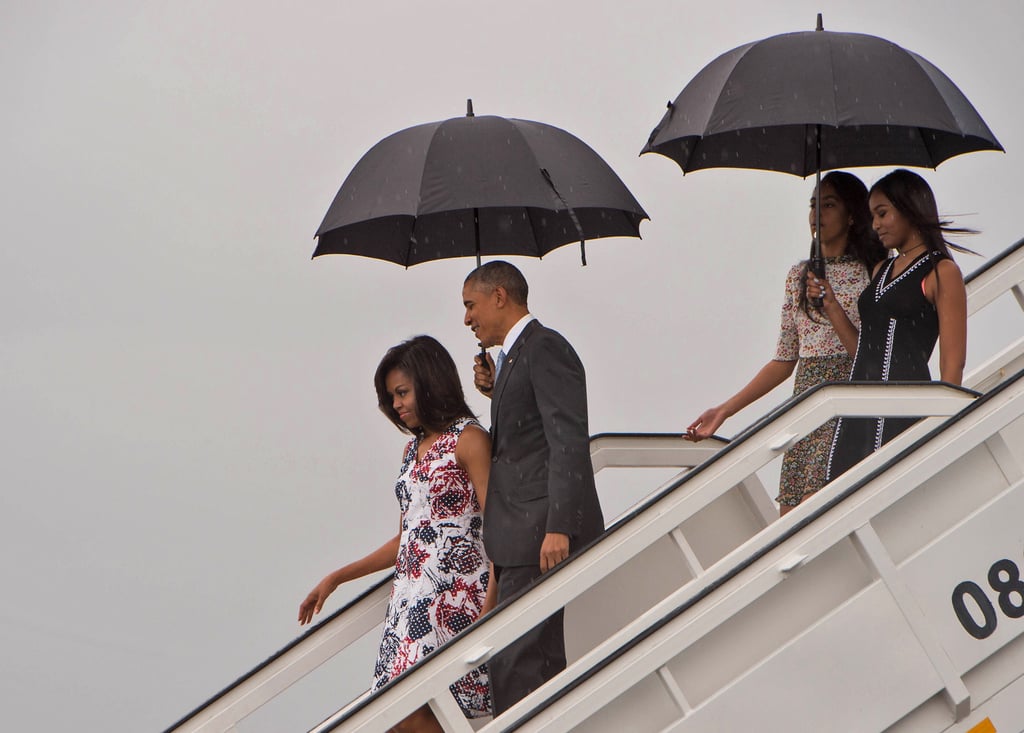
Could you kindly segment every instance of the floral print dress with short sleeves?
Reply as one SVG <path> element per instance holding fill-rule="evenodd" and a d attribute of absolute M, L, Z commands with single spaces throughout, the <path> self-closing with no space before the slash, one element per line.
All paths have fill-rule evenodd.
<path fill-rule="evenodd" d="M 793 265 L 788 274 L 775 360 L 788 361 L 798 360 L 793 394 L 797 395 L 816 385 L 830 381 L 845 381 L 849 376 L 852 360 L 831 324 L 821 311 L 805 310 L 800 305 L 801 284 L 805 277 L 807 262 L 803 261 Z M 781 505 L 796 506 L 805 498 L 819 490 L 826 482 L 827 459 L 836 420 L 830 420 L 795 444 L 784 456 L 780 478 L 780 490 L 776 499 Z M 836 298 L 855 328 L 859 326 L 857 300 L 869 281 L 868 269 L 853 255 L 843 255 L 836 258 L 826 258 L 826 274 Z"/>
<path fill-rule="evenodd" d="M 455 448 L 463 429 L 483 429 L 476 420 L 461 417 L 438 437 L 421 460 L 417 460 L 419 437 L 412 438 L 407 446 L 395 492 L 401 509 L 401 534 L 393 587 L 385 619 L 384 629 L 375 671 L 373 691 L 380 688 L 473 623 L 480 616 L 489 580 L 489 563 L 482 544 L 482 514 L 475 490 L 465 470 L 456 463 Z M 466 717 L 473 718 L 491 714 L 491 701 L 486 666 L 480 666 L 455 682 L 450 689 Z"/>

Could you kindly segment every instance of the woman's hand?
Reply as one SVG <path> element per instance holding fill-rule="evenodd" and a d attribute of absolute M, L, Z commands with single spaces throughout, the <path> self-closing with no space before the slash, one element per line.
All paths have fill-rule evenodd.
<path fill-rule="evenodd" d="M 314 616 L 320 612 L 324 603 L 331 593 L 337 588 L 339 584 L 334 578 L 334 573 L 325 577 L 308 595 L 299 608 L 298 620 L 301 626 L 310 622 Z"/>
<path fill-rule="evenodd" d="M 828 280 L 825 276 L 820 277 L 816 275 L 808 268 L 806 279 L 807 285 L 807 295 L 808 299 L 820 298 L 823 303 L 823 310 L 827 310 L 832 305 L 837 304 L 835 294 Z"/>
<path fill-rule="evenodd" d="M 300 605 L 298 619 L 301 626 L 309 623 L 316 614 L 320 612 L 325 600 L 342 584 L 363 577 L 371 573 L 394 568 L 400 544 L 401 531 L 391 539 L 368 555 L 333 572 L 324 577 Z"/>
<path fill-rule="evenodd" d="M 687 429 L 683 438 L 692 442 L 698 442 L 712 436 L 725 420 L 730 416 L 723 406 L 718 406 L 707 410 L 698 417 Z"/>
<path fill-rule="evenodd" d="M 822 302 L 821 310 L 828 319 L 843 346 L 851 357 L 855 356 L 857 347 L 858 335 L 858 329 L 852 323 L 843 307 L 839 302 L 827 278 L 816 276 L 809 268 L 806 277 L 806 292 L 808 299 L 821 298 Z"/>

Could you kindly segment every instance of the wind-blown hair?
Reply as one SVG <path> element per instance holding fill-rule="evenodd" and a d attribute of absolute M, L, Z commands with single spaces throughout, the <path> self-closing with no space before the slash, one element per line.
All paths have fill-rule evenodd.
<path fill-rule="evenodd" d="M 869 275 L 874 267 L 887 256 L 886 250 L 876 236 L 872 226 L 872 218 L 868 203 L 868 190 L 864 183 L 855 175 L 841 171 L 832 171 L 824 176 L 821 181 L 821 186 L 830 185 L 852 219 L 847 238 L 846 254 L 855 257 L 865 268 Z M 799 305 L 810 318 L 815 319 L 810 312 L 806 292 L 807 265 L 806 264 L 800 280 Z M 814 246 L 812 240 L 810 258 L 814 255 Z"/>
<path fill-rule="evenodd" d="M 445 431 L 456 419 L 463 417 L 475 417 L 466 401 L 455 363 L 449 352 L 433 337 L 420 335 L 389 348 L 375 371 L 374 382 L 380 411 L 404 433 L 413 433 L 401 420 L 394 408 L 392 396 L 387 392 L 386 377 L 395 369 L 403 371 L 411 379 L 415 395 L 417 417 L 423 429 L 432 433 Z"/>
<path fill-rule="evenodd" d="M 950 226 L 952 222 L 940 219 L 934 194 L 926 181 L 918 174 L 905 169 L 896 169 L 879 180 L 871 188 L 871 193 L 878 192 L 886 196 L 896 210 L 906 218 L 913 229 L 919 232 L 929 252 L 942 254 L 951 258 L 950 250 L 977 255 L 974 251 L 947 241 L 946 234 L 976 234 L 977 230 Z"/>
<path fill-rule="evenodd" d="M 528 286 L 526 279 L 516 267 L 505 261 L 498 260 L 486 263 L 473 270 L 467 277 L 464 284 L 474 283 L 474 286 L 484 290 L 489 293 L 497 287 L 503 287 L 511 300 L 518 305 L 527 306 Z"/>

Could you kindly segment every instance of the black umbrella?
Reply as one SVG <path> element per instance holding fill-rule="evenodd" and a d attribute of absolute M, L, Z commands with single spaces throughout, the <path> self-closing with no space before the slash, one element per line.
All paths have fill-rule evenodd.
<path fill-rule="evenodd" d="M 497 255 L 522 255 L 539 257 L 564 244 L 579 241 L 585 265 L 584 240 L 614 236 L 639 236 L 639 223 L 649 217 L 611 168 L 590 147 L 566 131 L 539 122 L 473 114 L 470 99 L 466 116 L 412 127 L 386 137 L 366 153 L 344 181 L 317 232 L 318 243 L 313 256 L 328 254 L 354 254 L 391 261 L 407 267 L 432 260 L 466 256 Z"/>
<path fill-rule="evenodd" d="M 669 106 L 641 153 L 659 153 L 676 161 L 685 173 L 706 168 L 729 167 L 782 171 L 804 177 L 829 169 L 860 166 L 899 165 L 933 168 L 948 158 L 975 150 L 1004 150 L 972 105 L 947 76 L 925 59 L 889 41 L 869 35 L 823 31 L 820 13 L 816 30 L 778 35 L 741 46 L 720 56 L 700 71 Z M 820 242 L 815 237 L 815 261 L 820 259 Z M 822 269 L 822 261 L 811 264 Z"/>

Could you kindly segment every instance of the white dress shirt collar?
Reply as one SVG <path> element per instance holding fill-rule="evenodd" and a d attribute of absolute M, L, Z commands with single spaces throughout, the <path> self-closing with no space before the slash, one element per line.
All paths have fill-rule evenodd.
<path fill-rule="evenodd" d="M 515 323 L 506 335 L 501 347 L 501 350 L 505 352 L 506 356 L 510 353 L 512 347 L 525 328 L 535 318 L 532 314 L 528 313 Z"/>

